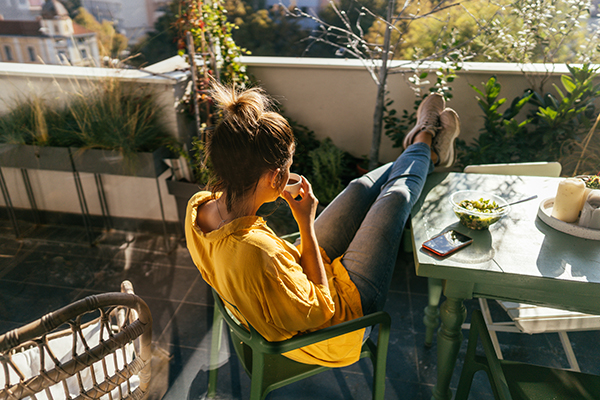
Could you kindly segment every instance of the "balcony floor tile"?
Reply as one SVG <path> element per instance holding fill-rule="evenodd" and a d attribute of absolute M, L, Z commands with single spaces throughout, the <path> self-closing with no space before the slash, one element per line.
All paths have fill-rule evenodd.
<path fill-rule="evenodd" d="M 155 378 L 166 385 L 160 393 L 166 393 L 162 398 L 172 400 L 201 398 L 207 389 L 208 371 L 213 311 L 212 294 L 192 262 L 183 240 L 169 237 L 169 244 L 176 247 L 167 253 L 163 232 L 147 233 L 116 231 L 93 231 L 99 239 L 95 246 L 91 246 L 83 228 L 79 226 L 51 225 L 32 228 L 26 223 L 20 223 L 27 232 L 23 239 L 16 239 L 8 221 L 0 219 L 0 332 L 7 331 L 87 295 L 120 290 L 119 285 L 124 278 L 132 281 L 136 293 L 146 301 L 153 315 L 153 345 L 164 357 L 160 375 Z M 392 321 L 386 383 L 386 399 L 429 399 L 436 379 L 437 348 L 435 336 L 432 348 L 424 348 L 425 327 L 423 323 L 423 310 L 427 303 L 427 281 L 415 275 L 412 255 L 400 251 L 385 309 L 392 315 Z M 369 361 L 363 360 L 351 366 L 326 372 L 272 392 L 270 399 L 363 399 L 371 397 L 372 367 Z M 566 366 L 566 360 L 556 334 L 530 335 L 500 333 L 499 338 L 505 358 L 555 366 Z M 228 338 L 229 345 L 221 355 L 218 382 L 218 399 L 248 399 L 250 381 L 241 367 Z M 578 332 L 569 334 L 583 371 L 600 374 L 600 332 Z M 485 374 L 476 374 L 471 397 L 485 400 L 493 397 Z M 463 342 L 459 355 L 459 361 L 451 382 L 451 389 L 456 387 L 466 346 Z M 495 319 L 505 318 L 503 311 L 493 302 L 489 302 Z M 465 302 L 469 313 L 479 306 L 477 300 Z"/>

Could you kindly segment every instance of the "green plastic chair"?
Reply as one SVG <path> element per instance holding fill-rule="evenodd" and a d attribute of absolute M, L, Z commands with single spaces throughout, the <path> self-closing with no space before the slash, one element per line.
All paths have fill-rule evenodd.
<path fill-rule="evenodd" d="M 285 341 L 275 342 L 267 341 L 251 326 L 247 329 L 232 318 L 224 306 L 220 296 L 212 289 L 215 302 L 211 351 L 211 365 L 209 373 L 208 398 L 214 398 L 216 394 L 218 354 L 223 343 L 221 332 L 223 320 L 227 324 L 236 353 L 245 370 L 251 379 L 251 400 L 263 400 L 270 391 L 330 369 L 329 367 L 299 363 L 281 355 L 283 353 L 367 327 L 379 324 L 379 329 L 377 345 L 369 338 L 363 344 L 361 358 L 369 356 L 372 361 L 374 370 L 373 395 L 373 400 L 383 400 L 384 396 L 387 353 L 391 320 L 389 315 L 385 312 L 381 311 L 314 332 L 294 337 Z"/>
<path fill-rule="evenodd" d="M 598 399 L 600 395 L 600 377 L 570 370 L 558 369 L 499 359 L 496 354 L 481 311 L 475 310 L 472 315 L 467 351 L 455 398 L 455 400 L 464 400 L 468 398 L 474 374 L 478 371 L 483 370 L 487 373 L 495 398 L 503 400 L 524 400 L 573 399 L 584 400 Z M 479 338 L 481 341 L 485 356 L 475 354 Z"/>

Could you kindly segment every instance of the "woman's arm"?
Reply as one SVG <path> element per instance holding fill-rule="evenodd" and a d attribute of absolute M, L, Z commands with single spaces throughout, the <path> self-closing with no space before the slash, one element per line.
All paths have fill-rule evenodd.
<path fill-rule="evenodd" d="M 315 284 L 323 285 L 328 288 L 328 283 L 314 228 L 314 222 L 318 201 L 314 195 L 310 184 L 305 177 L 302 177 L 300 193 L 301 198 L 298 200 L 294 199 L 288 192 L 283 191 L 282 196 L 289 204 L 296 222 L 298 223 L 301 241 L 300 253 L 301 253 L 300 263 L 307 278 Z"/>

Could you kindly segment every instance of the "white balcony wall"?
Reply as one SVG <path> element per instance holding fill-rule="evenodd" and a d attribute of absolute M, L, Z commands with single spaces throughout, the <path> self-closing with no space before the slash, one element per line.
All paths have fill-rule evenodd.
<path fill-rule="evenodd" d="M 248 70 L 268 93 L 280 102 L 285 114 L 313 130 L 319 140 L 329 136 L 337 146 L 357 156 L 368 155 L 371 145 L 374 108 L 377 87 L 369 74 L 359 60 L 335 59 L 288 58 L 261 57 L 244 57 L 243 62 L 248 66 Z M 469 85 L 474 85 L 480 88 L 492 75 L 496 75 L 503 88 L 499 96 L 507 98 L 507 105 L 530 85 L 518 65 L 501 63 L 469 63 L 458 73 L 458 77 L 452 85 L 454 98 L 447 104 L 458 112 L 461 120 L 461 138 L 471 141 L 483 126 L 483 112 L 477 104 L 475 91 Z M 409 86 L 410 66 L 407 62 L 397 61 L 396 65 L 399 72 L 390 76 L 388 80 L 389 97 L 394 100 L 393 106 L 400 114 L 404 109 L 413 112 L 415 96 Z M 390 140 L 383 134 L 380 150 L 380 162 L 393 161 L 400 153 L 400 149 L 393 148 Z M 560 75 L 569 73 L 565 65 L 556 65 L 545 87 L 546 91 L 554 91 L 552 84 L 556 83 L 561 88 Z M 543 65 L 529 65 L 529 70 L 541 77 L 547 72 Z M 435 73 L 430 75 L 431 84 L 435 83 Z M 431 67 L 433 72 L 440 66 L 432 63 Z"/>
<path fill-rule="evenodd" d="M 123 80 L 126 84 L 145 85 L 159 95 L 157 99 L 164 110 L 164 121 L 169 131 L 175 136 L 179 136 L 178 121 L 174 108 L 180 83 L 178 78 L 184 78 L 185 74 L 176 74 L 171 77 L 156 75 L 134 70 L 123 70 L 9 63 L 0 63 L 0 113 L 5 113 L 18 98 L 36 95 L 53 102 L 62 103 L 72 92 L 85 94 L 94 83 L 109 77 Z M 156 180 L 147 178 L 111 175 L 102 175 L 103 183 L 110 213 L 114 217 L 160 220 L 161 216 Z M 75 213 L 80 213 L 80 207 L 72 173 L 38 170 L 28 170 L 29 176 L 37 205 L 40 210 Z M 19 169 L 2 167 L 2 172 L 6 180 L 13 207 L 28 209 L 30 205 Z M 93 173 L 80 173 L 81 179 L 90 213 L 94 215 L 102 215 Z M 171 173 L 167 170 L 159 180 L 166 220 L 174 221 L 178 219 L 174 197 L 168 194 L 165 179 Z M 4 197 L 0 196 L 0 207 L 5 205 Z"/>

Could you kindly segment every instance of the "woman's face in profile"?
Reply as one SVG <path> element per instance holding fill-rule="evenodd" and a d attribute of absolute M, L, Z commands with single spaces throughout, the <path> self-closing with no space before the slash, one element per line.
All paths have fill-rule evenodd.
<path fill-rule="evenodd" d="M 283 191 L 289 179 L 290 175 L 291 166 L 293 162 L 293 155 L 292 153 L 288 162 L 282 171 L 282 185 L 280 188 L 280 193 Z"/>
<path fill-rule="evenodd" d="M 280 172 L 281 175 L 280 186 L 278 189 L 278 195 L 280 195 L 284 191 L 285 187 L 288 182 L 290 176 L 290 172 L 293 161 L 294 149 L 294 147 L 290 147 L 290 154 L 288 162 L 285 165 Z"/>

